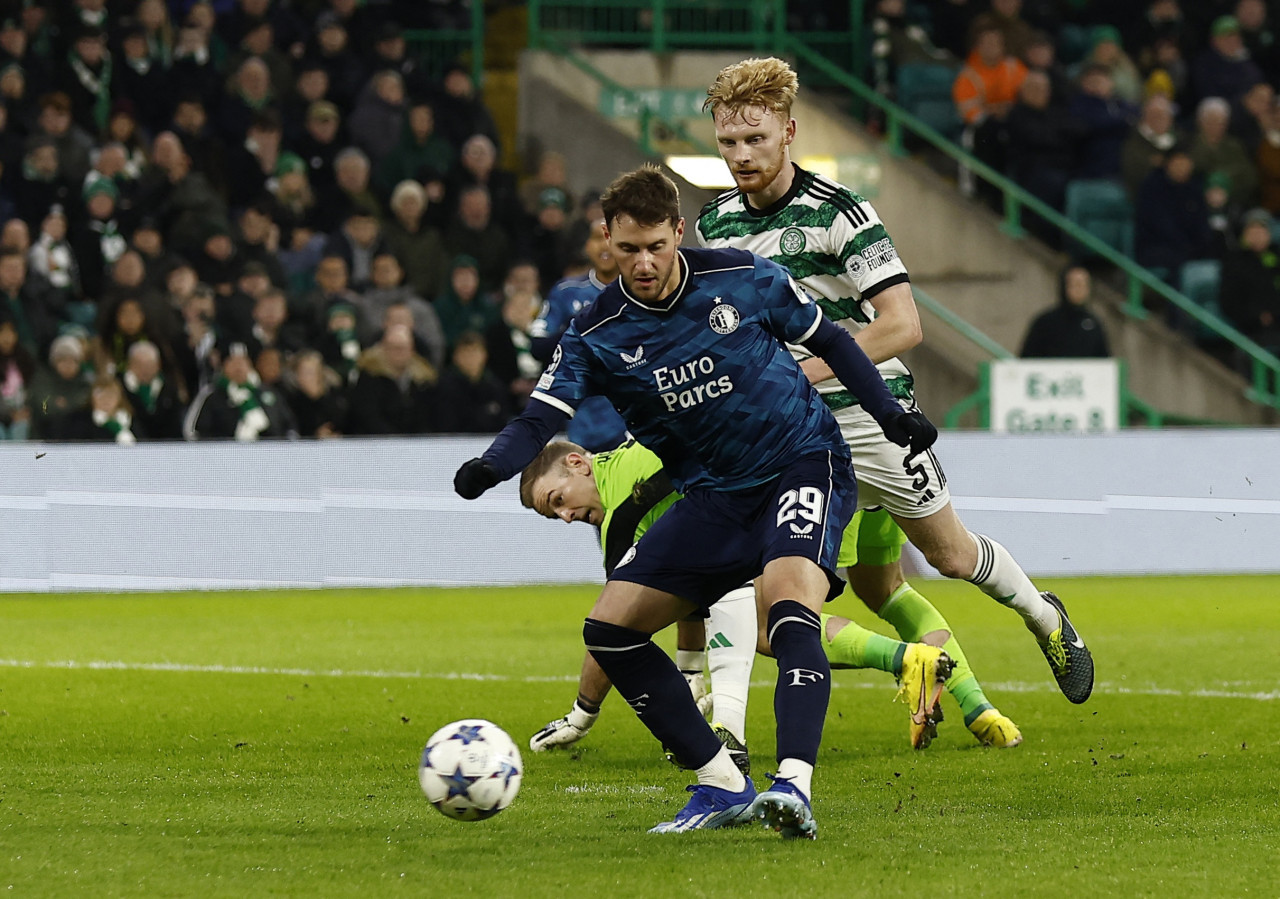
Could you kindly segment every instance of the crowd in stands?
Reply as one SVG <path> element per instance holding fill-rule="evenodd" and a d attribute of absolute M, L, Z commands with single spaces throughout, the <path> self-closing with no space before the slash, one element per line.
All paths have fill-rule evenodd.
<path fill-rule="evenodd" d="M 952 93 L 962 141 L 976 156 L 1061 212 L 1072 184 L 1106 182 L 1122 187 L 1132 211 L 1134 258 L 1176 287 L 1188 262 L 1209 261 L 1221 264 L 1220 310 L 1234 326 L 1265 347 L 1280 349 L 1280 280 L 1269 230 L 1280 211 L 1280 111 L 1275 90 L 1280 78 L 1280 9 L 1264 0 L 1114 0 L 1107 2 L 1036 0 L 941 0 L 935 3 L 879 0 L 871 5 L 872 79 L 890 95 L 903 65 L 950 65 L 955 72 Z M 1026 223 L 1046 241 L 1068 250 L 1059 233 L 1034 215 Z M 982 183 L 970 184 L 962 170 L 961 186 L 984 198 Z"/>
<path fill-rule="evenodd" d="M 563 158 L 548 152 L 524 181 L 500 166 L 500 135 L 465 66 L 454 64 L 433 72 L 407 47 L 405 28 L 466 27 L 467 7 L 452 0 L 168 0 L 0 0 L 0 439 L 135 441 L 496 431 L 523 406 L 541 367 L 529 352 L 528 330 L 550 285 L 565 275 L 585 271 L 586 212 L 569 190 Z"/>

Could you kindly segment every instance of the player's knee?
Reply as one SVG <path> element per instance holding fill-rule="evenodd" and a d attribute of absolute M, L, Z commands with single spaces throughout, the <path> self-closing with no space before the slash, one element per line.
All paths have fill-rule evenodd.
<path fill-rule="evenodd" d="M 925 558 L 931 566 L 938 570 L 940 574 L 949 578 L 964 579 L 969 577 L 973 569 L 973 562 L 966 559 L 963 553 L 949 549 L 937 549 L 925 554 Z"/>

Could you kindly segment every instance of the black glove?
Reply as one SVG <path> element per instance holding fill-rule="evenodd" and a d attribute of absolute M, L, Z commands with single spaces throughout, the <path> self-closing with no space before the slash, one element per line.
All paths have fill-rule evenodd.
<path fill-rule="evenodd" d="M 473 458 L 462 465 L 455 474 L 454 481 L 455 492 L 464 499 L 471 500 L 478 498 L 489 489 L 497 485 L 501 480 L 493 466 L 479 458 Z"/>
<path fill-rule="evenodd" d="M 910 454 L 913 456 L 931 447 L 937 439 L 938 433 L 936 428 L 921 411 L 903 411 L 882 423 L 882 428 L 887 438 L 896 445 L 910 448 Z"/>

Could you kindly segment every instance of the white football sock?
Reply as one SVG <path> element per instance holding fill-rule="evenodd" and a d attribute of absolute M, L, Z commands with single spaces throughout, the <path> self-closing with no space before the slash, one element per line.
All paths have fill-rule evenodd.
<path fill-rule="evenodd" d="M 1036 587 L 1006 549 L 999 543 L 987 537 L 969 532 L 976 543 L 978 560 L 973 573 L 968 579 L 996 601 L 1017 611 L 1023 618 L 1029 629 L 1041 640 L 1046 639 L 1060 624 L 1057 610 L 1043 599 Z"/>
<path fill-rule="evenodd" d="M 714 712 L 712 722 L 724 725 L 734 736 L 745 743 L 745 719 L 750 679 L 755 656 L 757 632 L 755 595 L 753 587 L 747 586 L 730 592 L 711 606 L 708 624 L 708 656 Z"/>
<path fill-rule="evenodd" d="M 777 775 L 779 779 L 787 779 L 808 798 L 812 796 L 811 785 L 814 766 L 801 760 L 792 758 L 785 758 L 779 764 Z"/>
<path fill-rule="evenodd" d="M 696 770 L 697 780 L 700 785 L 708 785 L 728 790 L 732 792 L 740 792 L 745 789 L 746 782 L 745 777 L 737 767 L 725 747 L 721 746 L 716 755 L 705 765 Z"/>

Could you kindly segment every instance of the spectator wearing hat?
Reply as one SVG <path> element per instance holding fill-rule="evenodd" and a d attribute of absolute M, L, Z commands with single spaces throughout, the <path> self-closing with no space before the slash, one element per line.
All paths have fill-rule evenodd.
<path fill-rule="evenodd" d="M 454 257 L 447 284 L 436 299 L 434 306 L 441 323 L 447 345 L 451 347 L 462 333 L 469 331 L 484 334 L 492 324 L 500 318 L 501 310 L 491 294 L 480 291 L 481 282 L 476 259 L 465 254 Z"/>
<path fill-rule="evenodd" d="M 1252 85 L 1265 79 L 1261 71 L 1251 58 L 1244 44 L 1238 21 L 1231 15 L 1217 17 L 1211 25 L 1209 45 L 1193 60 L 1190 71 L 1192 91 L 1197 99 L 1220 97 L 1230 103 L 1235 101 Z"/>
<path fill-rule="evenodd" d="M 1106 68 L 1111 77 L 1114 96 L 1133 106 L 1140 104 L 1144 96 L 1143 80 L 1137 67 L 1125 51 L 1120 31 L 1112 25 L 1097 25 L 1090 30 L 1090 49 L 1076 68 L 1078 74 L 1091 65 L 1098 65 Z"/>
<path fill-rule="evenodd" d="M 356 382 L 351 392 L 348 433 L 371 435 L 415 435 L 439 430 L 441 406 L 436 390 L 437 372 L 428 361 L 415 352 L 413 334 L 405 326 L 393 326 L 386 331 L 380 341 L 360 355 Z"/>
<path fill-rule="evenodd" d="M 330 304 L 325 311 L 325 324 L 318 346 L 326 365 L 339 375 L 344 385 L 353 384 L 358 376 L 357 368 L 363 348 L 359 333 L 360 323 L 358 310 L 353 302 L 338 301 Z"/>
<path fill-rule="evenodd" d="M 273 390 L 263 387 L 244 344 L 236 342 L 228 346 L 219 375 L 199 392 L 188 408 L 183 427 L 183 436 L 188 440 L 234 440 L 240 442 L 253 442 L 263 439 L 283 437 L 287 435 L 289 415 L 280 396 Z"/>
<path fill-rule="evenodd" d="M 367 155 L 357 147 L 347 147 L 338 153 L 334 161 L 334 184 L 327 188 L 316 188 L 317 203 L 313 218 L 318 228 L 329 233 L 337 230 L 356 207 L 371 211 L 380 218 L 381 206 L 370 186 L 371 166 Z"/>
<path fill-rule="evenodd" d="M 17 325 L 6 307 L 0 305 L 0 440 L 26 440 L 29 434 L 31 414 L 29 394 L 36 371 L 35 357 L 30 350 L 20 339 Z"/>
<path fill-rule="evenodd" d="M 127 249 L 127 241 L 121 232 L 116 216 L 117 187 L 110 178 L 98 177 L 86 184 L 82 193 L 86 216 L 73 227 L 70 239 L 75 256 L 79 263 L 84 296 L 93 301 L 100 300 L 106 286 L 104 277 L 107 267 L 113 265 Z"/>
<path fill-rule="evenodd" d="M 94 146 L 94 141 L 89 132 L 84 129 L 74 120 L 72 103 L 65 91 L 42 95 L 39 101 L 39 113 L 30 137 L 33 141 L 42 137 L 50 138 L 57 146 L 59 163 L 59 175 L 73 185 L 79 184 L 91 167 L 90 156 Z"/>
<path fill-rule="evenodd" d="M 1119 180 L 1122 172 L 1121 157 L 1122 147 L 1138 117 L 1138 109 L 1116 96 L 1110 70 L 1105 66 L 1094 63 L 1084 67 L 1080 77 L 1079 91 L 1068 104 L 1068 113 L 1082 125 L 1082 131 L 1076 176 L 1082 178 Z"/>
<path fill-rule="evenodd" d="M 130 345 L 127 355 L 126 365 L 119 377 L 127 400 L 133 411 L 132 430 L 139 439 L 157 441 L 182 439 L 182 431 L 185 403 L 177 384 L 164 374 L 160 348 L 149 341 L 143 340 Z"/>
<path fill-rule="evenodd" d="M 1280 259 L 1272 240 L 1274 221 L 1267 209 L 1255 208 L 1245 214 L 1238 243 L 1228 252 L 1223 262 L 1219 301 L 1224 314 L 1231 323 L 1249 338 L 1273 351 L 1280 347 Z"/>
<path fill-rule="evenodd" d="M 91 378 L 84 368 L 85 356 L 82 342 L 74 336 L 65 335 L 57 338 L 51 343 L 48 368 L 39 370 L 33 379 L 29 395 L 31 415 L 30 438 L 41 440 L 57 440 L 64 438 L 66 418 L 71 414 L 88 406 Z"/>
<path fill-rule="evenodd" d="M 501 430 L 514 413 L 510 395 L 505 384 L 488 366 L 488 352 L 485 339 L 474 332 L 466 332 L 460 336 L 452 352 L 450 365 L 441 376 L 438 390 L 441 415 L 438 429 L 445 433 L 472 434 L 493 434 Z"/>
<path fill-rule="evenodd" d="M 118 64 L 113 79 L 112 92 L 117 101 L 128 100 L 146 130 L 154 133 L 165 126 L 171 109 L 171 82 L 161 61 L 152 57 L 145 27 L 135 19 L 125 19 L 121 24 Z"/>
<path fill-rule="evenodd" d="M 313 38 L 307 49 L 307 55 L 322 64 L 328 73 L 330 84 L 330 98 L 341 108 L 350 108 L 366 79 L 365 68 L 360 58 L 355 51 L 348 32 L 340 16 L 332 10 L 325 10 L 315 20 Z"/>
<path fill-rule="evenodd" d="M 1072 264 L 1062 271 L 1059 280 L 1059 300 L 1056 306 L 1041 313 L 1032 321 L 1024 338 L 1020 354 L 1021 358 L 1105 358 L 1111 355 L 1106 333 L 1101 321 L 1086 307 L 1093 295 L 1092 276 L 1086 267 Z"/>
<path fill-rule="evenodd" d="M 428 206 L 427 193 L 421 184 L 414 180 L 407 179 L 398 183 L 392 192 L 389 206 L 392 216 L 383 224 L 383 232 L 388 246 L 400 261 L 404 269 L 406 282 L 416 294 L 430 301 L 435 298 L 448 272 L 449 261 L 439 232 L 426 224 L 425 216 Z"/>
<path fill-rule="evenodd" d="M 375 183 L 385 196 L 403 181 L 412 180 L 422 183 L 428 192 L 427 197 L 432 204 L 443 204 L 446 186 L 456 167 L 457 155 L 455 148 L 436 132 L 434 109 L 428 101 L 414 98 L 409 104 L 397 146 L 384 156 L 375 169 Z"/>
<path fill-rule="evenodd" d="M 489 191 L 480 185 L 470 185 L 462 190 L 459 200 L 458 211 L 444 236 L 445 249 L 453 256 L 466 255 L 478 266 L 481 290 L 487 292 L 496 289 L 504 277 L 511 255 L 512 241 L 507 232 L 494 221 L 491 215 Z"/>
<path fill-rule="evenodd" d="M 70 98 L 73 117 L 77 125 L 90 134 L 100 134 L 105 128 L 115 85 L 113 60 L 106 46 L 104 29 L 99 25 L 85 25 L 76 32 L 66 60 L 66 66 L 59 69 L 61 73 L 60 88 Z"/>
<path fill-rule="evenodd" d="M 1212 254 L 1210 233 L 1202 179 L 1197 176 L 1189 151 L 1184 145 L 1176 145 L 1166 154 L 1164 166 L 1149 173 L 1140 186 L 1135 202 L 1135 255 L 1138 263 L 1149 268 L 1160 269 L 1169 278 L 1187 261 L 1210 258 Z"/>
<path fill-rule="evenodd" d="M 1210 258 L 1221 260 L 1236 242 L 1242 217 L 1242 211 L 1239 205 L 1231 200 L 1231 178 L 1226 172 L 1209 172 L 1205 182 L 1205 201 L 1207 218 L 1210 231 Z"/>
<path fill-rule="evenodd" d="M 1196 111 L 1196 130 L 1190 140 L 1189 148 L 1195 168 L 1202 173 L 1223 172 L 1229 176 L 1231 184 L 1230 200 L 1244 209 L 1256 202 L 1257 172 L 1253 159 L 1239 140 L 1229 133 L 1231 110 L 1228 100 L 1218 97 L 1208 97 L 1200 102 Z"/>
<path fill-rule="evenodd" d="M 1175 124 L 1173 103 L 1166 97 L 1159 94 L 1149 98 L 1143 103 L 1138 121 L 1130 131 L 1121 148 L 1121 171 L 1123 182 L 1131 199 L 1135 196 L 1142 181 L 1153 168 L 1162 167 L 1165 154 L 1183 138 Z"/>
<path fill-rule="evenodd" d="M 350 125 L 353 140 L 368 156 L 375 167 L 394 149 L 399 145 L 405 116 L 406 98 L 403 80 L 397 71 L 383 70 L 374 75 L 363 89 L 352 110 Z"/>
<path fill-rule="evenodd" d="M 548 186 L 539 193 L 534 224 L 529 233 L 528 242 L 531 254 L 538 262 L 540 289 L 546 291 L 564 276 L 569 260 L 580 247 L 574 241 L 569 226 L 570 198 L 560 187 Z"/>
<path fill-rule="evenodd" d="M 328 191 L 335 185 L 335 160 L 343 145 L 343 131 L 338 106 L 327 100 L 316 100 L 308 107 L 304 124 L 304 133 L 291 144 L 291 148 L 307 163 L 309 180 L 313 189 L 319 191 Z"/>
<path fill-rule="evenodd" d="M 316 234 L 316 197 L 309 180 L 306 162 L 292 152 L 281 153 L 274 178 L 267 183 L 273 202 L 273 219 L 280 231 L 279 253 L 281 264 L 290 280 L 301 274 L 303 269 L 313 268 L 319 257 L 311 258 L 305 254 L 301 258 L 295 255 L 313 243 L 322 249 L 325 237 Z"/>

